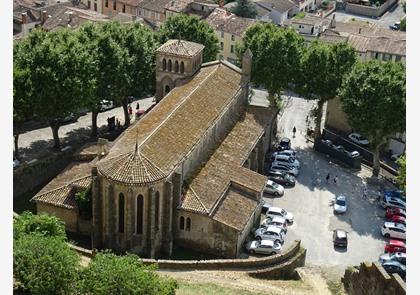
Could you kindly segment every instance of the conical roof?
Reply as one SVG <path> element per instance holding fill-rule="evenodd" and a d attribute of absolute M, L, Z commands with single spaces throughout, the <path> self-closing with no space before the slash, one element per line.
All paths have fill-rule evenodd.
<path fill-rule="evenodd" d="M 145 186 L 159 181 L 165 178 L 166 176 L 159 167 L 156 166 L 139 152 L 136 144 L 134 152 L 124 154 L 99 162 L 98 166 L 98 170 L 102 175 L 108 179 L 125 185 L 138 186 Z"/>

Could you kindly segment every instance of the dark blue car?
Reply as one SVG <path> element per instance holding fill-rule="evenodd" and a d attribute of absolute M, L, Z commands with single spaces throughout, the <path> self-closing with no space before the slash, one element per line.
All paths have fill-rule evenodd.
<path fill-rule="evenodd" d="M 405 192 L 401 190 L 394 190 L 390 191 L 385 191 L 384 193 L 384 197 L 389 197 L 402 199 L 404 202 L 406 199 Z"/>

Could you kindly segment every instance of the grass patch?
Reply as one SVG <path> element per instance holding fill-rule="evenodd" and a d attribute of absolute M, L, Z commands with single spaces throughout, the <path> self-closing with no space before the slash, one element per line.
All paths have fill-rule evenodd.
<path fill-rule="evenodd" d="M 177 295 L 210 295 L 214 294 L 221 295 L 234 295 L 238 294 L 245 295 L 264 295 L 267 293 L 257 293 L 242 289 L 224 287 L 216 284 L 210 283 L 188 283 L 179 281 L 179 287 L 176 292 Z"/>
<path fill-rule="evenodd" d="M 340 280 L 328 280 L 326 281 L 329 291 L 334 295 L 344 295 L 345 293 L 344 286 Z"/>
<path fill-rule="evenodd" d="M 296 14 L 295 18 L 300 19 L 304 18 L 306 14 L 305 12 L 300 12 Z"/>

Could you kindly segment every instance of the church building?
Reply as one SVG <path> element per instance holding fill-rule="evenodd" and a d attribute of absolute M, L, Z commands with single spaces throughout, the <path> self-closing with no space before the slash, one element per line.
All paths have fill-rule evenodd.
<path fill-rule="evenodd" d="M 169 40 L 157 50 L 156 63 L 156 104 L 153 109 L 126 130 L 106 149 L 102 149 L 95 159 L 86 163 L 82 173 L 56 186 L 54 190 L 43 190 L 34 197 L 39 212 L 48 212 L 64 218 L 66 225 L 71 223 L 73 231 L 79 231 L 78 220 L 67 221 L 62 209 L 78 211 L 77 206 L 72 201 L 76 190 L 72 184 L 83 179 L 84 188 L 89 180 L 92 190 L 92 218 L 90 222 L 93 248 L 132 252 L 144 257 L 171 256 L 175 244 L 198 251 L 233 258 L 238 256 L 249 233 L 260 221 L 262 195 L 267 178 L 261 174 L 265 157 L 276 130 L 276 112 L 268 108 L 249 105 L 252 53 L 248 49 L 244 55 L 241 69 L 223 60 L 202 63 L 203 45 L 181 40 Z M 59 203 L 73 204 L 72 208 Z M 71 167 L 62 173 L 69 174 Z"/>

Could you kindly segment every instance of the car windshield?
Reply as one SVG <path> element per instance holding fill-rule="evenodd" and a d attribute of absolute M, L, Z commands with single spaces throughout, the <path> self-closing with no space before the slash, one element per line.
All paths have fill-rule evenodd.
<path fill-rule="evenodd" d="M 277 189 L 279 186 L 277 183 L 274 182 L 271 184 L 273 188 Z"/>
<path fill-rule="evenodd" d="M 345 206 L 345 201 L 341 200 L 337 200 L 336 203 L 337 205 L 341 206 Z"/>

